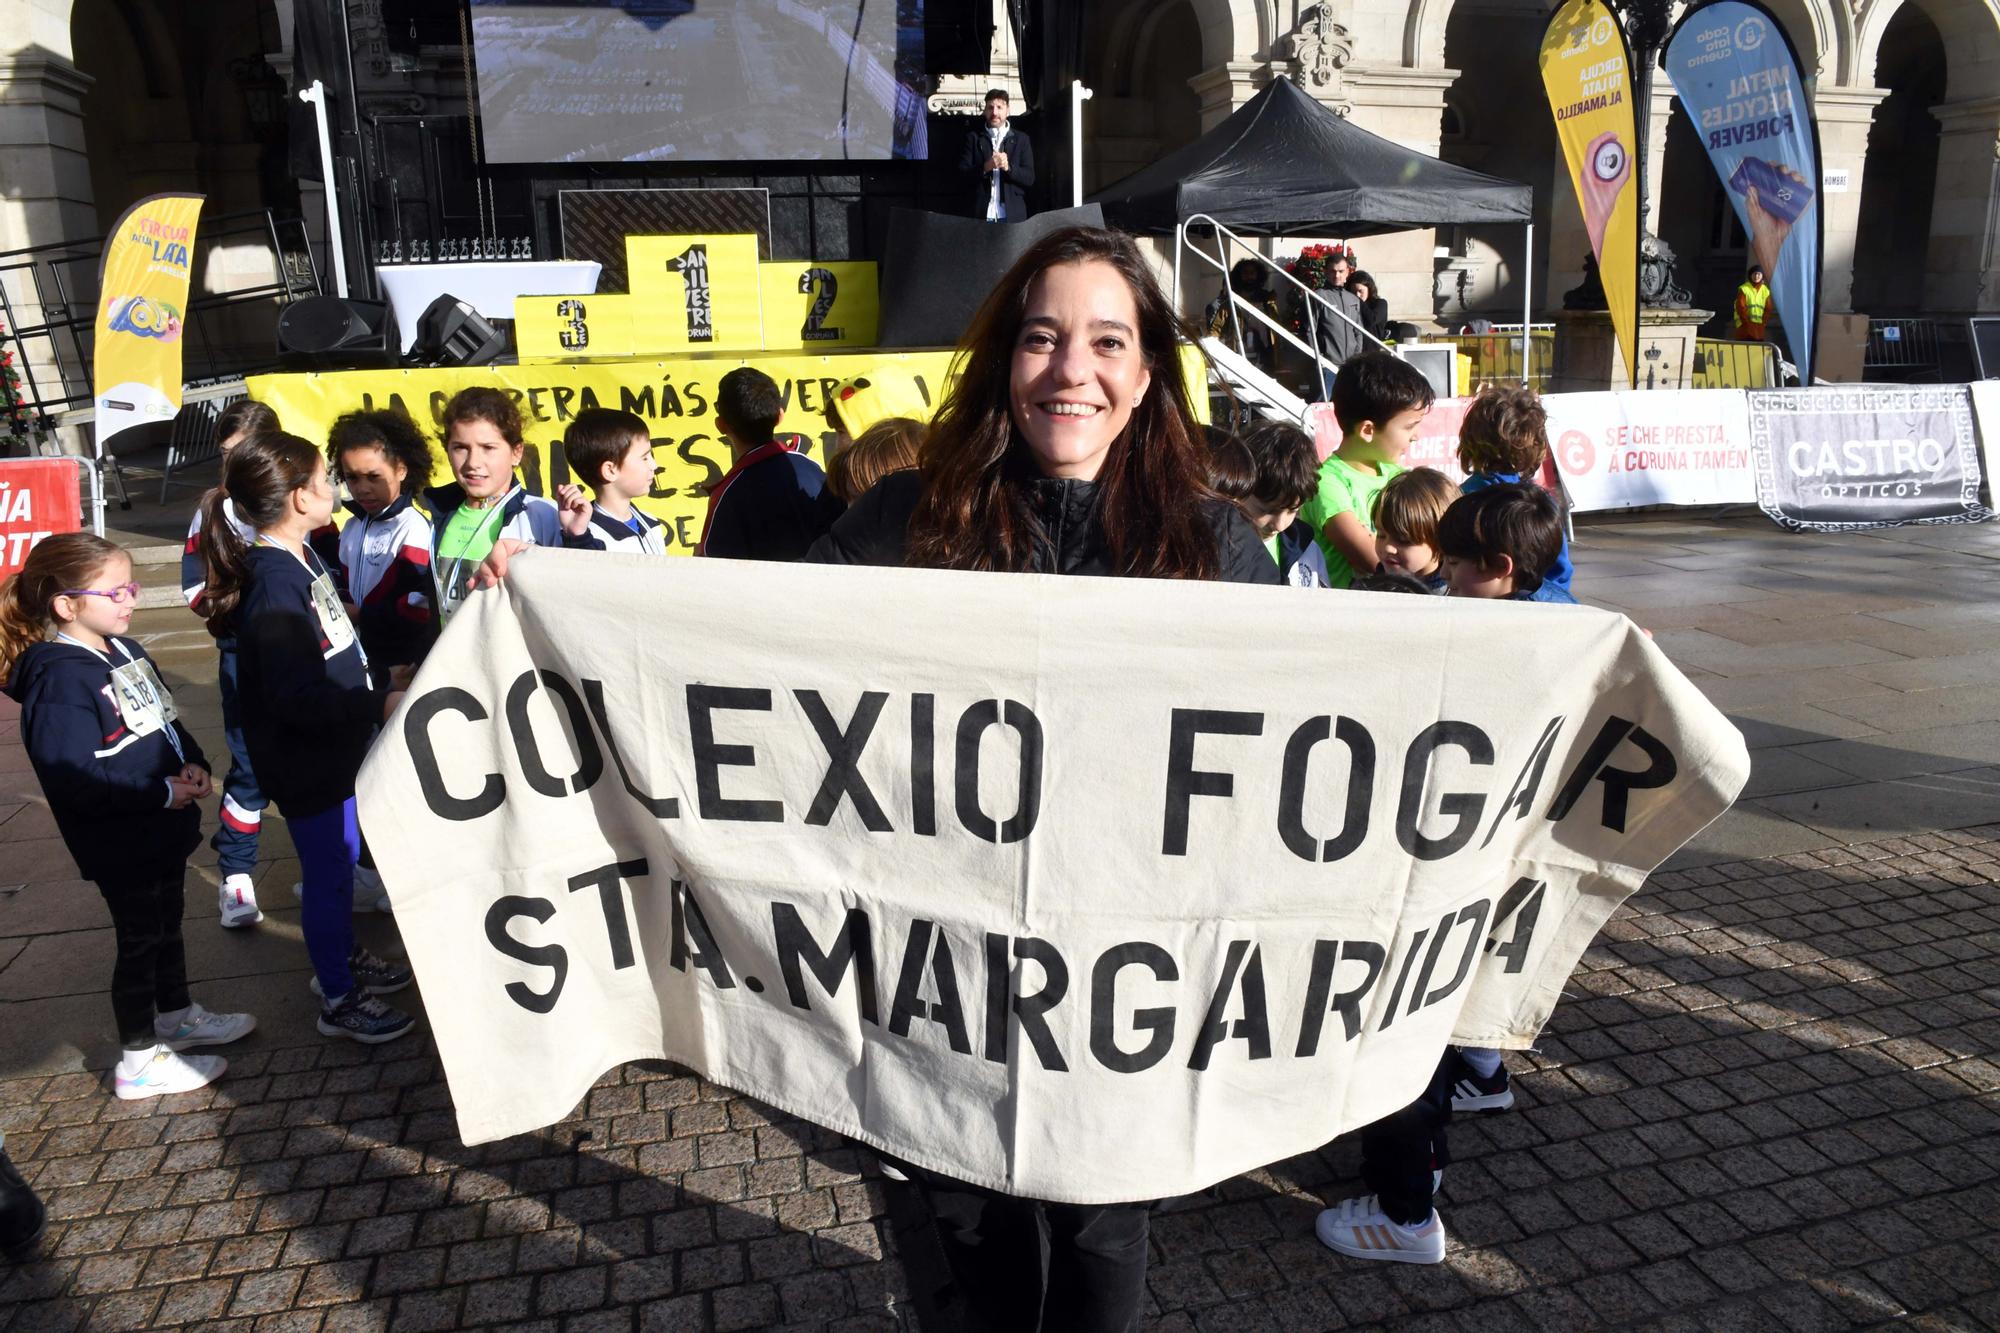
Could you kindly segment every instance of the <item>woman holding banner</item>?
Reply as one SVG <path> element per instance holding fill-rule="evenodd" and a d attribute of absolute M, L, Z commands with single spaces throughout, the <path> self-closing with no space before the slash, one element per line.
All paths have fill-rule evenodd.
<path fill-rule="evenodd" d="M 858 499 L 806 556 L 819 563 L 1281 583 L 1276 562 L 1245 518 L 1206 484 L 1205 452 L 1181 358 L 1183 329 L 1132 240 L 1121 233 L 1075 226 L 1042 237 L 1009 269 L 973 319 L 959 347 L 962 371 L 932 425 L 918 470 L 891 473 Z M 898 1162 L 932 1219 L 956 1289 L 955 1306 L 964 1328 L 1009 1333 L 1039 1329 L 1119 1333 L 1136 1325 L 1144 1301 L 1149 1204 L 1073 1205 L 1016 1197 Z M 492 586 L 521 545 L 502 541 L 482 566 L 477 586 Z"/>
<path fill-rule="evenodd" d="M 1034 244 L 998 283 L 960 342 L 963 371 L 932 425 L 919 470 L 891 474 L 860 498 L 808 554 L 808 560 L 830 563 L 1279 583 L 1277 566 L 1245 519 L 1208 489 L 1174 315 L 1131 239 L 1111 231 L 1070 227 Z M 1149 1215 L 1146 1203 L 1084 1206 L 1012 1197 L 913 1166 L 902 1167 L 927 1206 L 951 1270 L 964 1327 L 999 1330 L 1122 1330 L 1136 1326 L 1144 1298 Z"/>

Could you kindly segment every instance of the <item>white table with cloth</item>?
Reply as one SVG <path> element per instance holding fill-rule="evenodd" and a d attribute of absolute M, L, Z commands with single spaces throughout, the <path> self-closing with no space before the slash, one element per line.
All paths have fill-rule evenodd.
<path fill-rule="evenodd" d="M 594 294 L 601 272 L 601 263 L 588 261 L 476 260 L 378 265 L 377 272 L 395 317 L 403 353 L 413 348 L 420 319 L 433 301 L 445 293 L 462 300 L 489 319 L 513 319 L 515 298 L 525 295 Z"/>

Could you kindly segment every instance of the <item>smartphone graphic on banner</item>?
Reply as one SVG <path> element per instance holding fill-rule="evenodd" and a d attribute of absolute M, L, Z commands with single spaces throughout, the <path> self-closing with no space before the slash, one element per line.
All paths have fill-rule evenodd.
<path fill-rule="evenodd" d="M 1814 189 L 1783 172 L 1777 165 L 1765 160 L 1745 157 L 1727 182 L 1732 190 L 1747 197 L 1748 191 L 1755 187 L 1761 207 L 1773 216 L 1787 223 L 1793 223 L 1814 198 Z"/>

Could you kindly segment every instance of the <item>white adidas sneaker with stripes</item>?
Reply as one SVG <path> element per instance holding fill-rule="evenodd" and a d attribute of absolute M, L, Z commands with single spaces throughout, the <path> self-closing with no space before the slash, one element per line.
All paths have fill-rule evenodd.
<path fill-rule="evenodd" d="M 1434 1208 L 1423 1224 L 1408 1226 L 1392 1221 L 1380 1209 L 1377 1196 L 1371 1195 L 1348 1199 L 1319 1213 L 1315 1228 L 1318 1238 L 1332 1250 L 1352 1257 L 1408 1263 L 1431 1264 L 1442 1262 L 1446 1249 L 1446 1235 L 1439 1215 Z"/>

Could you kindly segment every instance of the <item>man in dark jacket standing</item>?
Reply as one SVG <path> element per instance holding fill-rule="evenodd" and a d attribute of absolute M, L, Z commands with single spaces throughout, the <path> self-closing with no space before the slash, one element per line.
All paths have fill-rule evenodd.
<path fill-rule="evenodd" d="M 1021 221 L 1029 215 L 1024 191 L 1034 183 L 1033 149 L 1029 138 L 1009 124 L 1010 100 L 1006 90 L 995 88 L 986 93 L 983 123 L 968 130 L 957 168 L 976 185 L 972 195 L 976 215 L 990 222 Z"/>
<path fill-rule="evenodd" d="M 1347 286 L 1353 267 L 1345 257 L 1336 257 L 1328 266 L 1322 286 L 1315 296 L 1323 308 L 1317 312 L 1316 341 L 1318 353 L 1332 366 L 1321 368 L 1322 401 L 1331 401 L 1334 375 L 1340 364 L 1364 350 L 1366 343 L 1361 329 L 1362 309 L 1360 298 Z"/>

